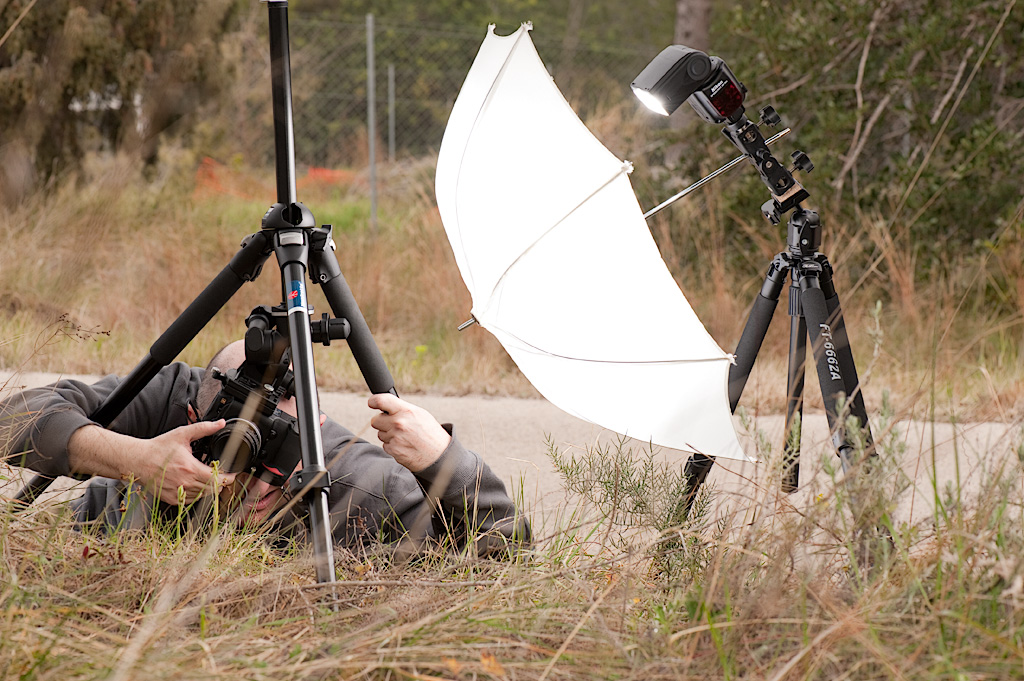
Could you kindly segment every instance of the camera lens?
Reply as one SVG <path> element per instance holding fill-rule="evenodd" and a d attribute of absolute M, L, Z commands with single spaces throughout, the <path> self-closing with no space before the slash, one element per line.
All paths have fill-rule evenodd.
<path fill-rule="evenodd" d="M 210 449 L 213 459 L 221 461 L 221 470 L 228 472 L 238 472 L 248 469 L 262 447 L 262 437 L 258 427 L 250 421 L 238 417 L 227 421 L 226 426 L 212 436 Z"/>

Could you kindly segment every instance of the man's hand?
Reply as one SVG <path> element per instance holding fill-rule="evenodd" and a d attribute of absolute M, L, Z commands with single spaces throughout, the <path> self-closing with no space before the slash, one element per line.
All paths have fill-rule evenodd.
<path fill-rule="evenodd" d="M 378 437 L 383 444 L 383 449 L 399 463 L 414 473 L 423 470 L 438 460 L 451 441 L 451 437 L 430 413 L 389 393 L 372 395 L 367 402 L 370 409 L 378 409 L 384 412 L 373 417 L 371 424 L 378 432 Z"/>
<path fill-rule="evenodd" d="M 73 434 L 68 444 L 69 462 L 74 472 L 125 480 L 134 478 L 168 504 L 178 505 L 180 487 L 185 503 L 191 502 L 204 494 L 212 492 L 233 481 L 233 474 L 220 473 L 215 476 L 212 468 L 201 463 L 192 455 L 191 442 L 218 432 L 226 423 L 221 420 L 216 422 L 204 421 L 180 427 L 152 439 L 140 439 L 116 433 L 94 425 L 81 428 Z"/>
<path fill-rule="evenodd" d="M 193 456 L 191 443 L 204 437 L 214 434 L 226 425 L 222 419 L 216 422 L 204 421 L 179 427 L 150 440 L 143 440 L 148 447 L 142 453 L 134 474 L 143 485 L 158 495 L 163 502 L 176 505 L 179 498 L 179 487 L 183 490 L 186 503 L 192 502 L 204 494 L 214 491 L 214 472 L 212 468 L 202 463 Z M 229 483 L 232 476 L 218 473 L 216 482 L 219 487 Z"/>

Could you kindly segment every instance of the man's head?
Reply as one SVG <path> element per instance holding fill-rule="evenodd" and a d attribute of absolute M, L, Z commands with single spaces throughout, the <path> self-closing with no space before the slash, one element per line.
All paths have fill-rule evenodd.
<path fill-rule="evenodd" d="M 240 367 L 245 360 L 245 345 L 243 340 L 237 340 L 225 346 L 215 354 L 206 367 L 196 398 L 197 418 L 204 416 L 219 393 L 223 385 L 219 380 L 213 377 L 213 368 L 218 369 L 223 372 Z M 277 408 L 293 417 L 297 417 L 297 409 L 294 396 L 278 401 Z"/>
<path fill-rule="evenodd" d="M 228 344 L 219 350 L 208 363 L 197 394 L 196 405 L 199 412 L 196 417 L 200 418 L 205 415 L 213 401 L 221 389 L 222 383 L 213 376 L 213 368 L 223 371 L 240 367 L 245 359 L 244 341 L 239 340 Z"/>

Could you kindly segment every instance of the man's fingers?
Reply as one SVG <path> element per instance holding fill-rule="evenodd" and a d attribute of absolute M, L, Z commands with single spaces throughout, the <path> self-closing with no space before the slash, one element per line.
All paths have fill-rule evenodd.
<path fill-rule="evenodd" d="M 394 415 L 387 413 L 381 413 L 372 417 L 370 423 L 372 427 L 379 431 L 388 431 L 394 424 Z"/>
<path fill-rule="evenodd" d="M 236 474 L 222 471 L 218 469 L 216 473 L 214 468 L 199 461 L 193 458 L 193 478 L 203 489 L 203 493 L 211 492 L 217 492 L 222 488 L 233 484 L 235 480 Z"/>
<path fill-rule="evenodd" d="M 198 467 L 194 469 L 193 481 L 193 489 L 185 491 L 189 493 L 189 497 L 194 499 L 206 494 L 219 492 L 220 489 L 233 483 L 236 474 L 230 473 L 215 472 L 213 468 L 202 463 L 197 460 L 193 460 Z"/>
<path fill-rule="evenodd" d="M 188 442 L 192 442 L 207 436 L 214 434 L 224 427 L 226 423 L 224 419 L 216 421 L 200 421 L 196 423 L 182 426 L 172 431 L 188 439 Z"/>
<path fill-rule="evenodd" d="M 181 501 L 191 503 L 205 494 L 218 493 L 220 489 L 233 483 L 235 474 L 215 472 L 213 468 L 189 457 L 190 461 L 182 458 L 177 465 L 173 464 L 163 471 L 160 477 L 154 481 L 161 499 L 169 504 L 176 505 Z"/>
<path fill-rule="evenodd" d="M 232 473 L 220 473 L 217 479 L 219 484 L 219 487 L 223 488 L 234 484 L 236 474 Z"/>
<path fill-rule="evenodd" d="M 404 407 L 405 403 L 399 398 L 389 393 L 373 394 L 368 401 L 369 408 L 383 411 L 392 414 Z"/>

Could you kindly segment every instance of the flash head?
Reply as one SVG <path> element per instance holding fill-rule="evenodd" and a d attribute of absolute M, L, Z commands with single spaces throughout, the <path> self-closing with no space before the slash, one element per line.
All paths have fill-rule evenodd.
<path fill-rule="evenodd" d="M 747 90 L 736 78 L 725 62 L 717 57 L 710 57 L 702 51 L 682 45 L 673 45 L 666 48 L 649 63 L 631 84 L 632 91 L 648 108 L 662 115 L 670 115 L 686 100 L 705 121 L 717 124 L 738 121 L 744 112 L 743 101 Z"/>
<path fill-rule="evenodd" d="M 649 108 L 657 113 L 667 116 L 671 114 L 699 88 L 711 74 L 711 62 L 709 56 L 698 50 L 681 45 L 671 45 L 663 50 L 635 79 L 631 85 L 634 94 Z"/>

